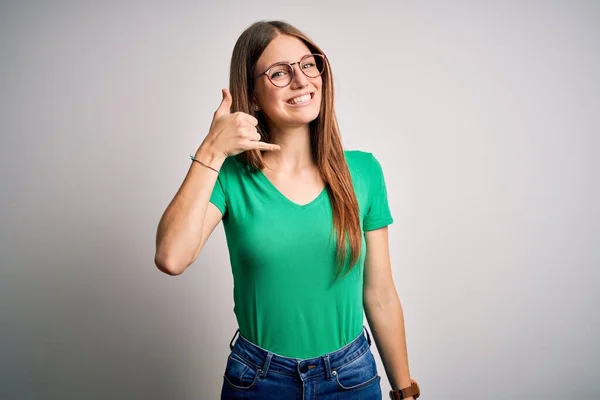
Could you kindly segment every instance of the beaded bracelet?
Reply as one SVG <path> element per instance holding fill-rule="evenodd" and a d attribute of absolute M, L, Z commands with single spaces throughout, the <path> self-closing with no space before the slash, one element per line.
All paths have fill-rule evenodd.
<path fill-rule="evenodd" d="M 208 168 L 211 169 L 216 172 L 219 173 L 219 170 L 216 169 L 208 165 L 197 159 L 192 155 L 190 153 L 190 157 L 192 161 L 195 161 Z"/>

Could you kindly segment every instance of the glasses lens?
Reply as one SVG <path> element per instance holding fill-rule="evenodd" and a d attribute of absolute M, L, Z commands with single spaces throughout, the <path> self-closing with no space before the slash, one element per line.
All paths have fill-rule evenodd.
<path fill-rule="evenodd" d="M 289 65 L 286 64 L 274 65 L 269 72 L 268 76 L 270 80 L 275 86 L 282 87 L 287 85 L 291 82 L 292 76 L 293 71 L 291 70 Z"/>
<path fill-rule="evenodd" d="M 324 68 L 324 59 L 322 55 L 316 54 L 312 54 L 302 59 L 300 67 L 303 73 L 307 76 L 313 78 L 318 77 L 323 72 Z"/>

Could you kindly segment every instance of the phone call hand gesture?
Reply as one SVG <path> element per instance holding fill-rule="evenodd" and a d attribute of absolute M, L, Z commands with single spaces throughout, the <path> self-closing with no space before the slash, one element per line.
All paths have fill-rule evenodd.
<path fill-rule="evenodd" d="M 203 142 L 209 145 L 216 153 L 228 156 L 234 156 L 248 150 L 256 149 L 269 151 L 280 150 L 280 146 L 260 141 L 261 137 L 257 130 L 258 120 L 252 115 L 242 112 L 231 113 L 230 110 L 232 102 L 232 97 L 227 89 L 222 89 L 222 93 L 223 97 L 221 103 L 215 112 L 211 124 L 209 132 Z"/>

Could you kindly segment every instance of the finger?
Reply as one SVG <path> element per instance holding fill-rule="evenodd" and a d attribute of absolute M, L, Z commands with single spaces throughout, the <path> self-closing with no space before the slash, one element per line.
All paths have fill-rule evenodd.
<path fill-rule="evenodd" d="M 258 132 L 258 127 L 247 122 L 248 121 L 244 121 L 239 125 L 239 129 L 243 131 L 243 132 L 247 132 L 254 133 Z"/>
<path fill-rule="evenodd" d="M 253 116 L 249 114 L 244 113 L 243 115 L 244 117 L 244 121 L 245 121 L 253 125 L 253 126 L 257 126 L 258 124 L 258 120 Z"/>
<path fill-rule="evenodd" d="M 244 125 L 239 128 L 243 135 L 251 138 L 257 135 L 258 133 L 258 131 L 255 126 L 249 125 Z"/>
<path fill-rule="evenodd" d="M 255 132 L 247 132 L 247 136 L 250 140 L 255 141 L 259 141 L 263 138 L 262 137 L 259 132 L 253 131 Z"/>
<path fill-rule="evenodd" d="M 242 137 L 248 140 L 256 142 L 261 140 L 262 136 L 252 127 L 244 127 L 240 132 Z"/>
<path fill-rule="evenodd" d="M 275 144 L 265 143 L 267 142 L 262 142 L 258 141 L 260 142 L 253 142 L 256 143 L 256 148 L 260 150 L 275 151 L 276 151 L 280 150 L 280 146 Z"/>
<path fill-rule="evenodd" d="M 231 95 L 227 89 L 222 89 L 222 100 L 218 108 L 215 112 L 215 117 L 219 117 L 223 115 L 230 114 L 230 110 L 232 102 L 232 100 Z"/>

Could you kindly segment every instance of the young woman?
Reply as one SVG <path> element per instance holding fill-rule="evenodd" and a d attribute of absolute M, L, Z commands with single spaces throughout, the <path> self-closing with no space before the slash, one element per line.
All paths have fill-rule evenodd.
<path fill-rule="evenodd" d="M 363 307 L 393 388 L 405 388 L 404 397 L 410 399 L 415 392 L 409 374 L 402 310 L 392 278 L 389 256 L 387 226 L 393 222 L 388 203 L 384 178 L 380 164 L 370 152 L 343 150 L 334 110 L 333 76 L 327 58 L 317 45 L 293 26 L 281 21 L 262 21 L 253 24 L 241 34 L 233 49 L 230 73 L 230 92 L 223 89 L 221 103 L 214 115 L 208 134 L 196 152 L 185 180 L 160 221 L 157 237 L 156 266 L 167 274 L 178 275 L 194 262 L 220 219 L 224 225 L 234 281 L 234 309 L 239 327 L 230 343 L 231 352 L 226 362 L 221 399 L 381 399 L 380 378 L 370 346 L 370 336 L 363 323 Z"/>

